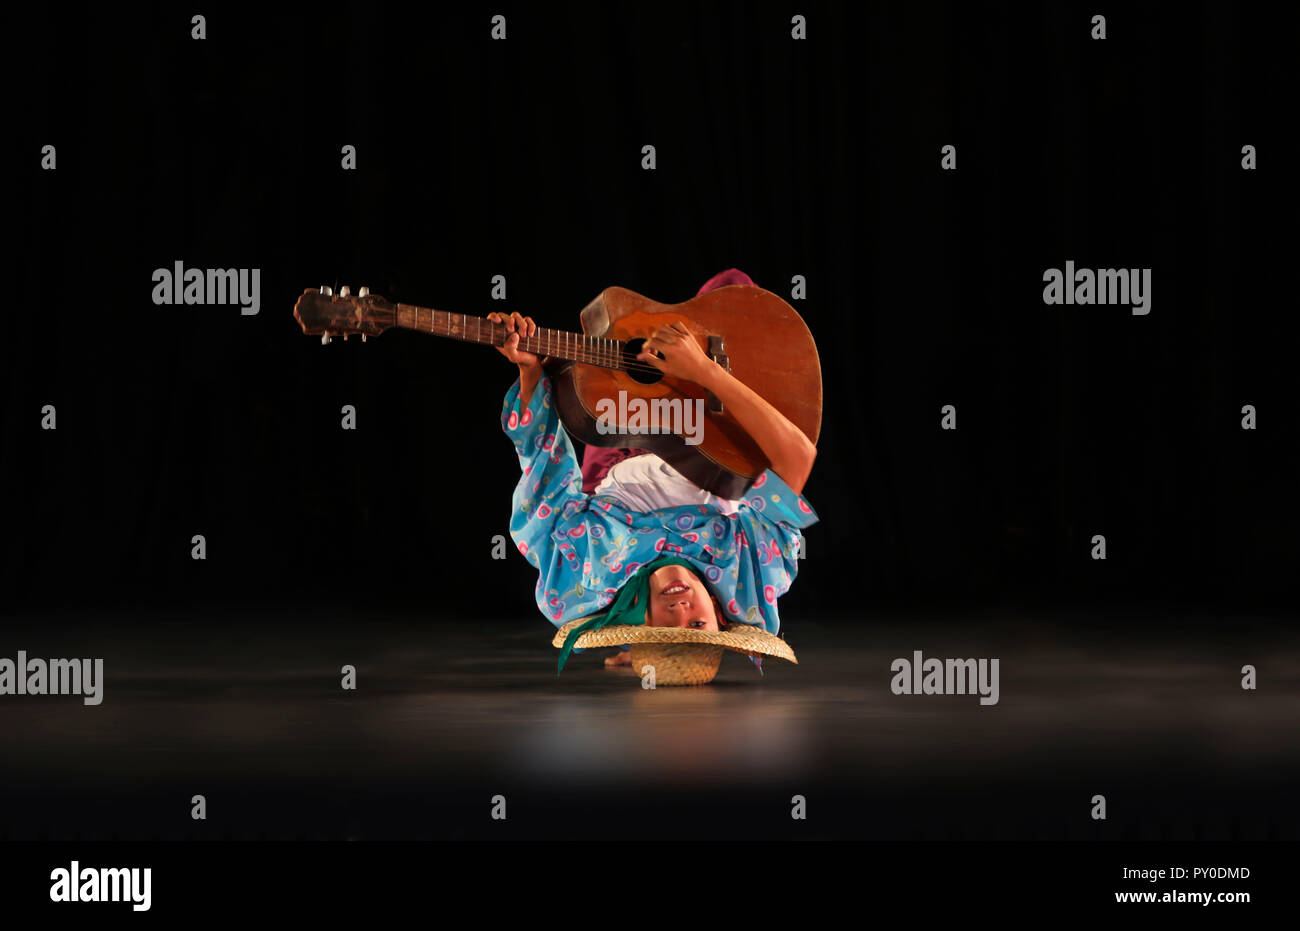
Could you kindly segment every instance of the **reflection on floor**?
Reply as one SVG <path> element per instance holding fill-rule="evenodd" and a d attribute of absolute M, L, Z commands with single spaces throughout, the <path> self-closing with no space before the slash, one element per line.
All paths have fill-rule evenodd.
<path fill-rule="evenodd" d="M 186 619 L 118 616 L 10 619 L 0 627 L 0 657 L 104 657 L 104 702 L 90 708 L 74 697 L 0 696 L 0 772 L 9 802 L 0 811 L 0 837 L 21 838 L 771 837 L 909 839 L 1300 839 L 1300 808 L 1292 793 L 1300 773 L 1300 638 L 1281 620 L 1132 621 L 1099 626 L 1082 617 L 960 617 L 821 624 L 807 619 L 786 633 L 801 663 L 766 662 L 764 676 L 733 654 L 711 686 L 646 690 L 630 670 L 604 670 L 599 650 L 576 656 L 558 678 L 546 623 L 533 617 L 458 627 L 399 617 L 311 619 L 237 612 Z M 890 664 L 919 650 L 927 658 L 999 658 L 999 703 L 983 707 L 976 695 L 894 695 Z M 1241 689 L 1241 668 L 1258 667 L 1259 689 Z M 339 688 L 345 663 L 357 667 L 357 690 Z M 207 821 L 189 817 L 195 794 L 206 797 Z M 1092 820 L 1093 796 L 1106 796 L 1107 820 Z M 807 819 L 792 819 L 795 796 L 803 796 Z M 506 820 L 491 818 L 497 795 L 504 797 Z"/>

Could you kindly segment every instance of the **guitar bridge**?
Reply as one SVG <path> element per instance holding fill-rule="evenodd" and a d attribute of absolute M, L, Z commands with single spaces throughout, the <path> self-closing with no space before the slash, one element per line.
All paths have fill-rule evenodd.
<path fill-rule="evenodd" d="M 718 364 L 725 370 L 730 372 L 729 357 L 725 351 L 724 337 L 711 335 L 708 340 L 710 358 Z M 708 392 L 706 397 L 708 410 L 715 413 L 721 413 L 724 409 L 723 402 L 712 392 Z"/>

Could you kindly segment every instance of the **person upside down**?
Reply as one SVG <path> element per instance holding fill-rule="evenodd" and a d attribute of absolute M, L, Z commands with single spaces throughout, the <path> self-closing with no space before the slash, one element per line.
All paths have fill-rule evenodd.
<path fill-rule="evenodd" d="M 653 452 L 587 449 L 587 469 L 580 468 L 553 401 L 551 384 L 537 356 L 518 349 L 519 340 L 536 334 L 532 318 L 496 312 L 488 319 L 507 328 L 507 342 L 497 350 L 518 367 L 519 377 L 504 396 L 501 427 L 513 443 L 523 472 L 514 491 L 510 533 L 520 552 L 539 572 L 535 598 L 542 613 L 565 635 L 558 665 L 561 671 L 582 634 L 607 625 L 632 639 L 677 640 L 720 645 L 749 655 L 761 669 L 762 654 L 795 659 L 782 640 L 769 649 L 779 631 L 778 598 L 788 591 L 796 574 L 803 530 L 819 519 L 801 493 L 813 467 L 817 448 L 797 426 L 709 357 L 683 327 L 663 326 L 647 341 L 637 359 L 670 375 L 700 384 L 719 398 L 771 462 L 740 500 L 724 499 L 698 488 Z M 753 283 L 734 269 L 713 278 L 699 293 L 723 283 Z M 605 665 L 629 664 L 630 651 L 625 644 Z"/>

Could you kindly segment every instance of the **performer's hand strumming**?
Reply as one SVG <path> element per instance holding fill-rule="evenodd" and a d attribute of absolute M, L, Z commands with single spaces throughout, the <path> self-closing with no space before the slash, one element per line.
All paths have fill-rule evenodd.
<path fill-rule="evenodd" d="M 678 322 L 671 325 L 661 326 L 652 338 L 646 341 L 637 357 L 639 361 L 650 364 L 666 374 L 703 385 L 711 369 L 716 368 L 716 363 L 706 355 L 698 342 L 683 323 Z"/>

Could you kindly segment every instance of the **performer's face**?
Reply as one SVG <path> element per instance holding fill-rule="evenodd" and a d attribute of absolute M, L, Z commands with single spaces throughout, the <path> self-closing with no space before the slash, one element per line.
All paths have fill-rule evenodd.
<path fill-rule="evenodd" d="M 691 570 L 683 566 L 674 565 L 661 568 L 652 573 L 649 580 L 649 603 L 646 622 L 651 626 L 669 626 L 711 631 L 719 631 L 717 604 L 704 584 Z"/>

